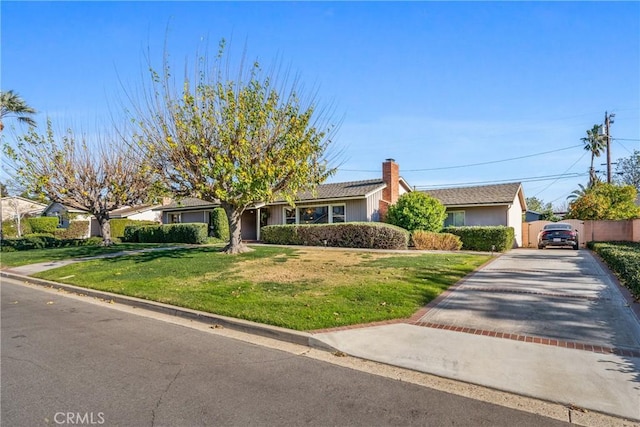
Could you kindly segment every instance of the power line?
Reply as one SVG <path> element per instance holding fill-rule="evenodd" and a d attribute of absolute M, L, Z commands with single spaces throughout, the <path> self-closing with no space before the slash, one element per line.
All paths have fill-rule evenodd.
<path fill-rule="evenodd" d="M 578 162 L 582 160 L 582 158 L 588 153 L 585 151 L 582 156 L 581 156 L 570 166 L 562 173 L 565 174 L 575 166 Z M 542 190 L 536 193 L 534 197 L 538 196 L 541 193 L 545 191 L 559 180 L 557 179 L 556 179 Z"/>
<path fill-rule="evenodd" d="M 475 166 L 479 166 L 504 162 L 523 159 L 572 149 L 578 147 L 582 147 L 582 144 L 579 144 L 544 152 L 511 158 L 506 159 L 483 162 L 471 164 L 452 166 L 434 168 L 414 169 L 403 169 L 402 172 L 415 172 L 434 171 L 451 169 L 464 168 Z M 377 170 L 365 170 L 343 169 L 339 169 L 340 171 L 349 172 L 380 172 Z"/>
<path fill-rule="evenodd" d="M 572 173 L 570 174 L 560 174 L 543 176 L 519 178 L 507 179 L 503 180 L 481 181 L 463 183 L 430 185 L 416 186 L 413 188 L 418 189 L 430 189 L 445 188 L 483 184 L 493 184 L 517 182 L 534 182 L 552 180 L 566 179 L 582 177 L 588 175 L 588 173 Z"/>

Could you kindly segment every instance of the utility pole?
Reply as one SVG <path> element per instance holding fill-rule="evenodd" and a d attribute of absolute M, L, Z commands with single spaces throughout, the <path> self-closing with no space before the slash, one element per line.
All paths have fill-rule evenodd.
<path fill-rule="evenodd" d="M 605 135 L 607 139 L 606 145 L 607 157 L 607 183 L 612 184 L 611 169 L 611 142 L 610 125 L 614 123 L 613 119 L 615 116 L 615 114 L 609 114 L 605 111 Z"/>

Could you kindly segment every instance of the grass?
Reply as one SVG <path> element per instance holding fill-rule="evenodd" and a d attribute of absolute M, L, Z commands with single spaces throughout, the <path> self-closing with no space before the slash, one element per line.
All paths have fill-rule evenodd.
<path fill-rule="evenodd" d="M 94 256 L 104 254 L 133 250 L 157 247 L 175 246 L 175 244 L 151 244 L 129 243 L 119 243 L 108 247 L 98 246 L 86 246 L 59 248 L 39 249 L 0 253 L 0 267 L 12 267 L 43 262 Z"/>
<path fill-rule="evenodd" d="M 161 302 L 208 312 L 299 330 L 311 330 L 408 317 L 460 279 L 488 260 L 490 256 L 458 253 L 428 254 L 388 254 L 377 252 L 360 252 L 303 248 L 287 248 L 260 246 L 252 252 L 234 256 L 222 254 L 219 249 L 209 247 L 149 253 L 83 262 L 40 273 L 37 277 Z"/>

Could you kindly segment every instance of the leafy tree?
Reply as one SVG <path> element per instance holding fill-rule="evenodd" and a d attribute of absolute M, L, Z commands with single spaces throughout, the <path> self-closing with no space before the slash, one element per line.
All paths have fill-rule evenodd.
<path fill-rule="evenodd" d="M 618 159 L 616 167 L 616 173 L 619 177 L 615 180 L 621 184 L 634 186 L 640 194 L 640 151 L 634 150 L 633 154 L 626 158 Z"/>
<path fill-rule="evenodd" d="M 570 203 L 568 212 L 565 218 L 571 218 L 585 220 L 618 220 L 631 219 L 640 217 L 640 208 L 635 205 L 635 200 L 637 195 L 637 191 L 632 185 L 622 186 L 605 183 L 600 183 L 591 188 L 586 190 L 583 194 Z"/>
<path fill-rule="evenodd" d="M 391 224 L 398 226 L 410 231 L 421 230 L 436 232 L 441 232 L 447 215 L 445 206 L 437 199 L 431 196 L 421 192 L 410 192 L 402 195 L 394 205 L 390 206 L 387 212 L 386 221 Z"/>
<path fill-rule="evenodd" d="M 239 72 L 231 79 L 224 40 L 213 64 L 209 67 L 207 58 L 197 57 L 193 82 L 186 76 L 176 89 L 166 54 L 161 74 L 151 70 L 152 84 L 146 87 L 144 101 L 133 101 L 134 119 L 139 127 L 139 140 L 142 153 L 150 153 L 150 161 L 163 177 L 167 186 L 178 196 L 193 196 L 212 201 L 219 201 L 228 218 L 230 238 L 224 252 L 237 253 L 249 250 L 241 241 L 241 216 L 246 209 L 257 202 L 269 202 L 279 196 L 292 204 L 298 191 L 312 190 L 336 170 L 328 168 L 329 160 L 327 155 L 334 127 L 329 122 L 326 109 L 319 108 L 313 97 L 302 99 L 299 93 L 298 80 L 278 82 L 276 76 L 264 72 L 257 61 L 248 67 L 241 63 Z"/>
<path fill-rule="evenodd" d="M 4 92 L 0 92 L 0 132 L 5 128 L 3 123 L 5 118 L 14 115 L 17 117 L 18 121 L 34 127 L 36 122 L 30 116 L 36 113 L 36 110 L 26 104 L 26 102 L 16 93 L 12 90 Z"/>
<path fill-rule="evenodd" d="M 540 219 L 543 220 L 555 221 L 557 218 L 553 212 L 553 207 L 551 203 L 545 203 L 541 200 L 535 197 L 526 197 L 526 202 L 528 209 L 537 213 L 541 214 Z"/>
<path fill-rule="evenodd" d="M 68 130 L 62 135 L 55 135 L 49 120 L 46 134 L 41 134 L 34 128 L 19 138 L 15 146 L 5 145 L 4 150 L 13 163 L 17 179 L 27 188 L 37 194 L 43 193 L 52 201 L 93 214 L 100 225 L 104 245 L 111 245 L 109 218 L 110 212 L 123 206 L 140 203 L 148 197 L 152 173 L 141 157 L 135 155 L 121 139 L 112 135 L 100 136 L 96 145 L 91 146 L 84 135 L 76 135 L 72 130 Z"/>
<path fill-rule="evenodd" d="M 590 175 L 589 188 L 596 184 L 599 180 L 595 172 L 594 165 L 594 159 L 602 154 L 606 148 L 606 136 L 600 134 L 601 129 L 600 125 L 594 125 L 593 128 L 586 131 L 587 137 L 580 138 L 584 145 L 584 149 L 591 152 L 591 163 L 589 171 Z"/>

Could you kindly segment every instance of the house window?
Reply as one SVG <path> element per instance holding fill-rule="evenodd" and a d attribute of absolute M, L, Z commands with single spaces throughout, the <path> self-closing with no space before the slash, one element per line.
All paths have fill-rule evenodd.
<path fill-rule="evenodd" d="M 294 208 L 285 208 L 284 211 L 285 224 L 296 224 L 296 209 Z"/>
<path fill-rule="evenodd" d="M 299 224 L 318 224 L 329 223 L 329 211 L 328 206 L 317 206 L 315 207 L 309 207 L 299 208 Z"/>
<path fill-rule="evenodd" d="M 331 222 L 334 223 L 341 223 L 345 222 L 346 219 L 345 214 L 345 205 L 333 205 L 332 208 L 332 213 Z"/>
<path fill-rule="evenodd" d="M 315 224 L 338 223 L 342 223 L 346 221 L 345 209 L 345 205 L 323 205 L 319 206 L 310 206 L 294 208 L 284 208 L 284 224 Z"/>
<path fill-rule="evenodd" d="M 171 213 L 169 214 L 168 215 L 168 221 L 170 224 L 181 223 L 181 214 L 179 213 Z"/>
<path fill-rule="evenodd" d="M 445 220 L 444 225 L 445 227 L 450 226 L 464 226 L 465 224 L 465 211 L 453 211 L 447 213 L 447 217 Z"/>

